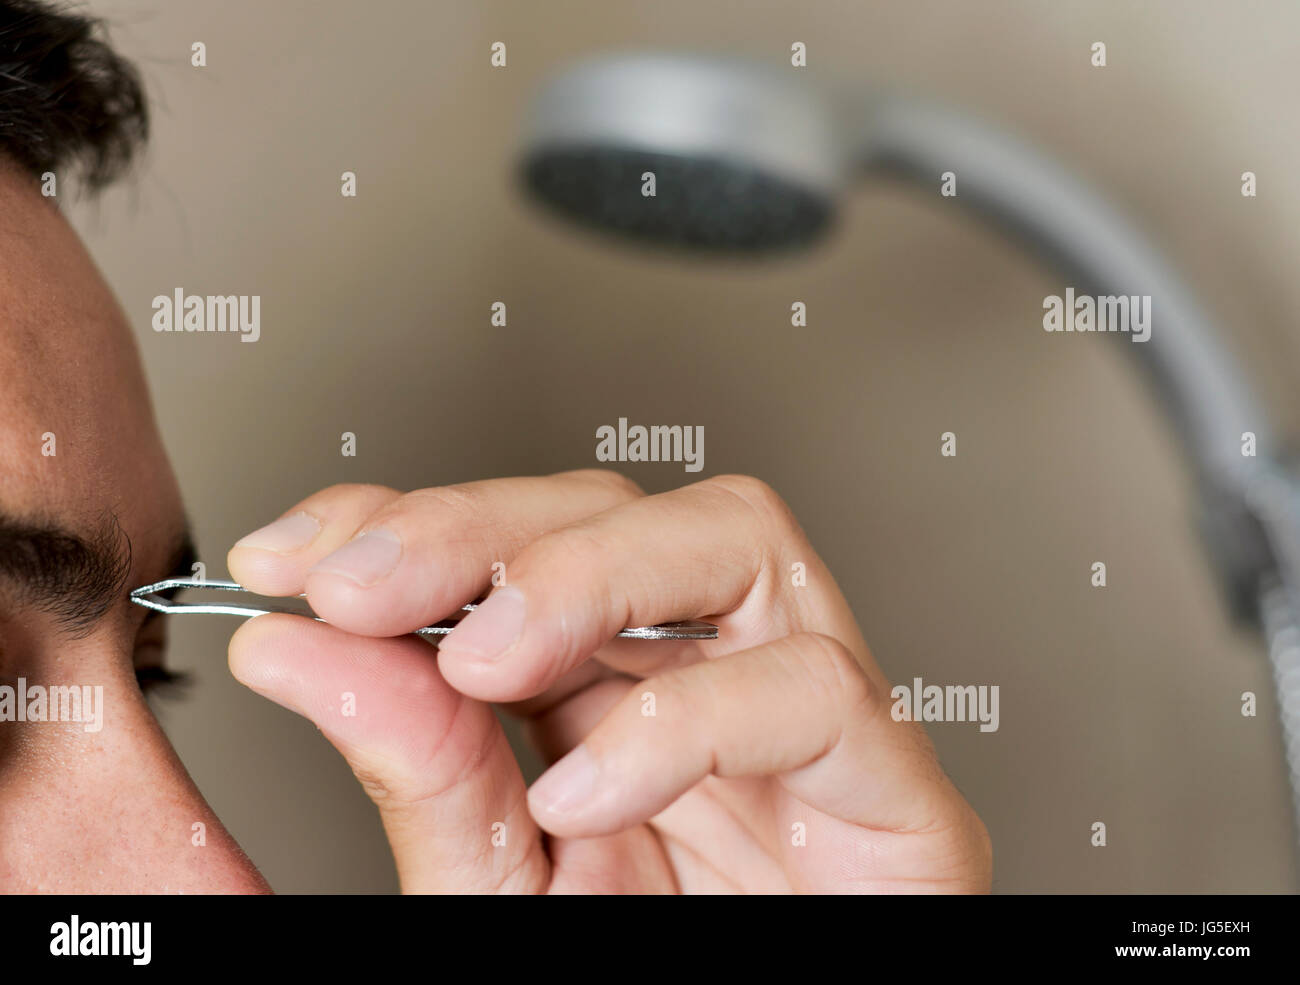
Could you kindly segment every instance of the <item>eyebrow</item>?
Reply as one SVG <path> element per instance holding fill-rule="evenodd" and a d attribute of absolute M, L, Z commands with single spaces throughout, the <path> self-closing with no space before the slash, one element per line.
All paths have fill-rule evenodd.
<path fill-rule="evenodd" d="M 123 596 L 132 567 L 132 543 L 114 514 L 107 514 L 92 533 L 86 536 L 53 524 L 22 521 L 0 515 L 0 576 L 16 588 L 20 601 L 53 616 L 64 630 L 75 636 L 85 636 Z M 173 545 L 163 577 L 189 568 L 196 556 L 192 537 L 187 528 Z"/>

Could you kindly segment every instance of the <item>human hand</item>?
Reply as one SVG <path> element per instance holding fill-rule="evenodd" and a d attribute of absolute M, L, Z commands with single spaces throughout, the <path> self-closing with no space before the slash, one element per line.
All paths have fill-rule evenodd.
<path fill-rule="evenodd" d="M 230 641 L 230 668 L 245 685 L 312 720 L 343 754 L 380 811 L 406 892 L 971 892 L 991 887 L 991 848 L 984 826 L 942 770 L 920 725 L 892 719 L 890 691 L 832 577 L 779 497 L 757 479 L 726 475 L 650 497 L 617 473 L 592 470 L 541 477 L 492 480 L 402 494 L 379 486 L 340 485 L 314 494 L 231 550 L 228 568 L 241 585 L 267 596 L 304 593 L 326 624 L 278 614 L 249 620 Z M 529 791 L 490 702 L 522 718 L 550 768 Z M 614 638 L 621 628 L 693 618 L 719 624 L 716 641 L 650 641 Z M 435 649 L 409 632 L 447 617 L 488 589 L 498 562 L 506 580 Z M 791 584 L 794 564 L 805 565 L 806 585 Z"/>

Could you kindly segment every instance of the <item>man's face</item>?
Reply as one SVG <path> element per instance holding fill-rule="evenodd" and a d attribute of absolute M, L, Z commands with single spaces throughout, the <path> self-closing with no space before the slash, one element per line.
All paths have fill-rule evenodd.
<path fill-rule="evenodd" d="M 0 164 L 0 892 L 265 892 L 266 884 L 205 803 L 149 709 L 137 681 L 137 672 L 162 666 L 162 620 L 127 599 L 128 589 L 177 573 L 190 574 L 186 526 L 177 486 L 157 432 L 131 331 L 104 281 L 63 217 L 39 193 L 36 180 Z M 20 720 L 66 716 L 72 700 L 64 686 L 93 697 L 78 721 Z M 84 719 L 101 713 L 102 728 Z"/>

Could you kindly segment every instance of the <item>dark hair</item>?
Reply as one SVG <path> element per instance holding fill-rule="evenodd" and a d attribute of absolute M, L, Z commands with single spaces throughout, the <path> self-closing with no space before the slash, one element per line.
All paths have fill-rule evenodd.
<path fill-rule="evenodd" d="M 132 545 L 114 514 L 104 515 L 91 535 L 79 534 L 49 523 L 23 521 L 0 514 L 0 580 L 13 589 L 17 600 L 54 616 L 62 627 L 76 636 L 84 636 L 121 598 L 132 564 Z"/>
<path fill-rule="evenodd" d="M 0 152 L 34 175 L 66 167 L 81 174 L 87 188 L 97 190 L 117 177 L 129 164 L 137 148 L 147 139 L 149 124 L 148 109 L 138 71 L 108 45 L 103 21 L 74 12 L 65 5 L 37 0 L 0 0 Z"/>

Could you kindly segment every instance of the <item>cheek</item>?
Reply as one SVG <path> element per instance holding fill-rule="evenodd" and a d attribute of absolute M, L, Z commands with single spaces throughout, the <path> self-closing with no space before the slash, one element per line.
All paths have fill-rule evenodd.
<path fill-rule="evenodd" d="M 0 892 L 166 892 L 261 891 L 265 886 L 198 793 L 127 672 L 111 673 L 101 686 L 103 703 L 97 731 L 95 722 L 6 722 L 0 728 L 11 737 L 0 755 Z"/>
<path fill-rule="evenodd" d="M 53 836 L 65 841 L 70 849 L 94 839 L 101 828 L 118 827 L 120 818 L 128 811 L 140 818 L 153 814 L 158 792 L 167 789 L 169 775 L 177 768 L 173 753 L 133 684 L 117 674 L 80 687 L 87 699 L 79 707 L 46 678 L 30 672 L 26 678 L 26 720 L 0 725 L 9 737 L 0 766 L 0 843 L 7 854 L 13 842 Z"/>
<path fill-rule="evenodd" d="M 117 744 L 116 732 L 140 727 L 139 695 L 129 657 L 123 646 L 90 640 L 62 646 L 51 642 L 59 637 L 43 625 L 46 616 L 29 614 L 5 624 L 0 651 L 0 774 L 19 777 L 36 770 L 62 770 L 84 758 L 105 761 Z"/>

